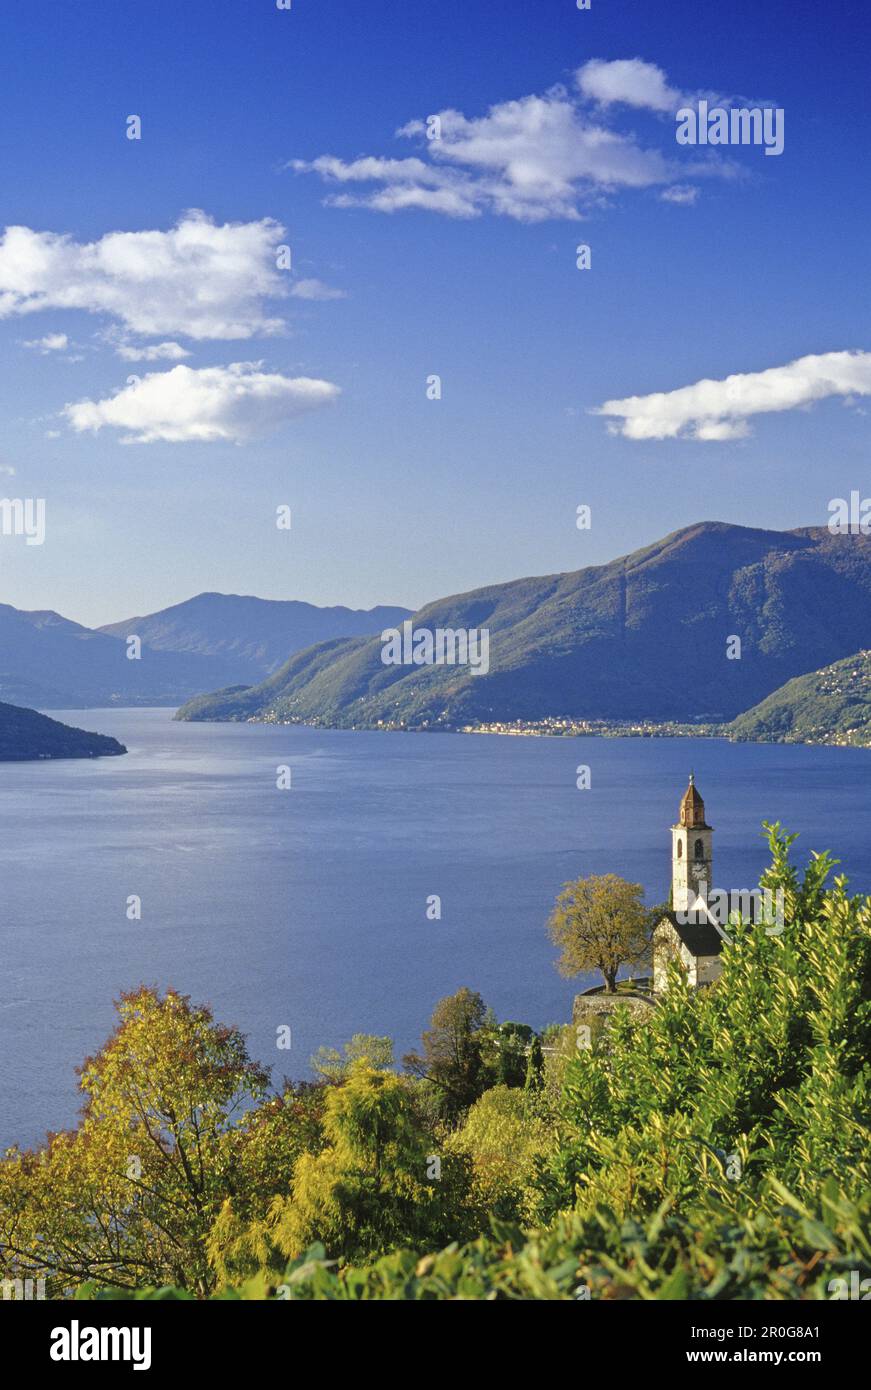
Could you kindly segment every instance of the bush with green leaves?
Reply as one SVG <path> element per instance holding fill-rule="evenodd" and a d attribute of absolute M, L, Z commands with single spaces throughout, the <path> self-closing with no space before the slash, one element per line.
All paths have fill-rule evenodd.
<path fill-rule="evenodd" d="M 400 1249 L 365 1266 L 339 1267 L 318 1243 L 287 1267 L 280 1279 L 255 1278 L 218 1296 L 231 1299 L 275 1299 L 292 1301 L 577 1300 L 823 1300 L 835 1297 L 835 1281 L 871 1278 L 871 1201 L 867 1195 L 857 1204 L 844 1197 L 830 1180 L 814 1208 L 806 1207 L 777 1183 L 772 1183 L 773 1208 L 738 1217 L 712 1198 L 700 1224 L 677 1216 L 669 1201 L 645 1220 L 621 1219 L 606 1209 L 561 1216 L 547 1231 L 530 1234 L 494 1222 L 492 1233 L 459 1247 L 455 1242 L 435 1255 Z M 79 1298 L 171 1299 L 192 1297 L 186 1291 L 169 1288 L 115 1293 L 86 1287 L 79 1290 Z"/>
<path fill-rule="evenodd" d="M 871 1184 L 869 1145 L 869 1094 L 871 1037 L 871 904 L 866 897 L 850 897 L 844 877 L 825 887 L 833 865 L 826 855 L 814 856 L 801 880 L 788 858 L 791 841 L 776 825 L 769 830 L 772 861 L 761 886 L 783 892 L 783 927 L 736 923 L 728 929 L 734 941 L 723 948 L 721 977 L 712 989 L 693 990 L 675 965 L 667 992 L 652 1016 L 640 1022 L 618 1008 L 608 1032 L 590 1051 L 582 1051 L 566 1070 L 563 1139 L 550 1167 L 550 1208 L 554 1213 L 576 1202 L 589 1206 L 603 1203 L 618 1213 L 644 1217 L 670 1196 L 684 1212 L 710 1190 L 738 1212 L 766 1199 L 765 1177 L 772 1175 L 800 1197 L 815 1201 L 823 1181 L 831 1175 L 848 1195 L 857 1195 Z"/>
<path fill-rule="evenodd" d="M 540 1166 L 554 1148 L 556 1137 L 556 1116 L 550 1112 L 546 1097 L 537 1089 L 498 1085 L 489 1090 L 471 1107 L 463 1123 L 448 1137 L 446 1146 L 449 1153 L 467 1156 L 471 1163 L 470 1204 L 479 1209 L 483 1225 L 488 1216 L 532 1225 L 539 1214 L 541 1198 L 536 1179 Z"/>

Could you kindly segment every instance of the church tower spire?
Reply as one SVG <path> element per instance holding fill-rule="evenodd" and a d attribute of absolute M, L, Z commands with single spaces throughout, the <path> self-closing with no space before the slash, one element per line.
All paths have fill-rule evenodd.
<path fill-rule="evenodd" d="M 663 916 L 653 933 L 653 988 L 657 995 L 668 989 L 671 964 L 677 963 L 692 987 L 711 985 L 720 976 L 722 937 L 715 920 L 711 918 L 712 888 L 712 827 L 707 823 L 704 803 L 691 772 L 688 787 L 681 800 L 677 822 L 672 828 L 672 909 Z"/>
<path fill-rule="evenodd" d="M 673 849 L 672 860 L 672 899 L 674 911 L 691 912 L 699 896 L 707 903 L 712 884 L 712 842 L 713 828 L 706 823 L 704 802 L 695 784 L 694 772 L 691 772 L 687 789 L 680 803 L 678 821 L 672 828 Z"/>

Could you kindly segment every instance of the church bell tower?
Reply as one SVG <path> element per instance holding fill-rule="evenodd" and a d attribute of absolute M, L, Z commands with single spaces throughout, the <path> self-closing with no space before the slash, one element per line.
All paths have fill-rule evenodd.
<path fill-rule="evenodd" d="M 695 785 L 694 774 L 690 773 L 688 788 L 680 803 L 678 822 L 672 828 L 673 847 L 672 862 L 672 895 L 673 909 L 678 912 L 692 912 L 700 895 L 706 903 L 712 888 L 712 841 L 713 829 L 706 823 L 704 802 Z"/>

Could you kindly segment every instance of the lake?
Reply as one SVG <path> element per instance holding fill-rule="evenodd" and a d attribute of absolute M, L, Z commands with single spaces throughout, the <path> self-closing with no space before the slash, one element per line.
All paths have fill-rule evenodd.
<path fill-rule="evenodd" d="M 642 883 L 651 903 L 666 898 L 670 873 L 670 828 L 692 767 L 714 828 L 715 883 L 728 890 L 754 886 L 767 858 L 760 822 L 774 818 L 801 835 L 795 854 L 829 847 L 841 858 L 855 890 L 871 891 L 871 753 L 865 750 L 730 744 L 719 740 L 534 738 L 334 731 L 262 725 L 174 723 L 169 710 L 51 711 L 64 721 L 118 737 L 130 750 L 124 758 L 0 765 L 0 934 L 0 1145 L 31 1144 L 75 1122 L 80 1102 L 74 1069 L 114 1028 L 113 998 L 141 983 L 177 989 L 213 1006 L 217 1019 L 241 1027 L 256 1058 L 274 1066 L 274 1077 L 308 1075 L 308 1058 L 322 1044 L 338 1046 L 357 1031 L 392 1035 L 399 1054 L 415 1045 L 437 999 L 465 985 L 479 991 L 500 1016 L 541 1026 L 570 1018 L 572 997 L 593 978 L 565 982 L 557 973 L 544 922 L 565 879 L 610 871 Z M 277 1051 L 276 1029 L 292 1028 L 292 1051 Z M 441 896 L 442 920 L 427 919 L 427 898 Z M 127 920 L 127 899 L 142 899 L 142 921 Z M 576 768 L 591 768 L 591 789 L 576 788 Z M 291 768 L 291 790 L 275 787 L 280 765 Z"/>

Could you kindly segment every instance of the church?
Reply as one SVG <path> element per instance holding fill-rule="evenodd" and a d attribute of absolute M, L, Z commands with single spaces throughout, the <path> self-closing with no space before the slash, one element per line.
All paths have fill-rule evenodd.
<path fill-rule="evenodd" d="M 704 803 L 691 773 L 688 787 L 680 803 L 678 821 L 672 828 L 672 888 L 670 909 L 657 926 L 653 935 L 653 990 L 661 994 L 667 987 L 668 967 L 673 960 L 678 960 L 692 986 L 703 986 L 712 983 L 720 974 L 720 953 L 724 939 L 705 911 L 713 882 L 712 847 L 713 828 L 707 824 Z"/>

